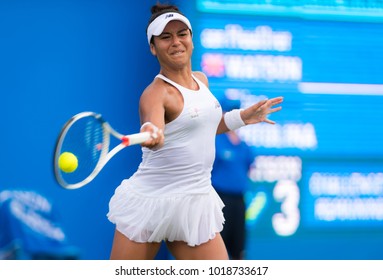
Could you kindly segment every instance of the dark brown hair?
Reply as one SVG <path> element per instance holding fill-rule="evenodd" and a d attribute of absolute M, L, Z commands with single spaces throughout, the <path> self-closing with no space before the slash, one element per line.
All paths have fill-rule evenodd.
<path fill-rule="evenodd" d="M 157 4 L 151 7 L 151 14 L 152 14 L 149 20 L 148 25 L 149 26 L 152 21 L 153 21 L 159 16 L 165 13 L 170 12 L 175 12 L 183 15 L 180 11 L 178 7 L 174 5 L 168 4 L 162 4 L 158 2 L 157 3 Z"/>

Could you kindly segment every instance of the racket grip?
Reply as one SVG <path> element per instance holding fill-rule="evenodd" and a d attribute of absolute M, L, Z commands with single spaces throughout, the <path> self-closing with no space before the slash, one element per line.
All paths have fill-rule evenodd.
<path fill-rule="evenodd" d="M 138 133 L 125 136 L 122 139 L 122 141 L 125 146 L 135 145 L 136 144 L 140 144 L 146 141 L 151 138 L 151 133 L 149 132 L 141 132 L 143 133 Z"/>

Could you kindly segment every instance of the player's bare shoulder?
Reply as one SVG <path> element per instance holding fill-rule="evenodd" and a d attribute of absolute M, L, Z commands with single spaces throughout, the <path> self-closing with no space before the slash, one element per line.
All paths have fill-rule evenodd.
<path fill-rule="evenodd" d="M 167 88 L 162 81 L 158 79 L 154 79 L 145 89 L 142 93 L 140 99 L 140 103 L 145 102 L 149 100 L 157 100 L 155 101 L 163 100 L 167 92 Z"/>
<path fill-rule="evenodd" d="M 159 97 L 166 98 L 169 94 L 173 94 L 174 92 L 178 92 L 176 88 L 165 81 L 159 78 L 157 78 L 152 81 L 152 83 L 147 86 L 142 95 L 154 95 L 158 98 Z"/>
<path fill-rule="evenodd" d="M 207 76 L 202 72 L 200 71 L 194 71 L 193 74 L 196 78 L 202 82 L 208 87 L 209 85 Z"/>

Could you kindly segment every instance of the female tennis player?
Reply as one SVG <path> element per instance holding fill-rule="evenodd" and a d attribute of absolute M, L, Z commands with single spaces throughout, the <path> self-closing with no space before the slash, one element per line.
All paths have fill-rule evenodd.
<path fill-rule="evenodd" d="M 154 259 L 160 247 L 162 241 L 165 241 L 169 250 L 176 259 L 190 260 L 195 259 L 228 259 L 228 255 L 220 233 L 223 228 L 224 218 L 222 211 L 223 203 L 211 185 L 211 172 L 215 154 L 215 135 L 237 129 L 242 126 L 262 122 L 275 123 L 266 117 L 272 113 L 279 111 L 281 107 L 272 107 L 281 103 L 284 98 L 280 97 L 262 101 L 243 110 L 234 110 L 223 114 L 220 104 L 208 88 L 208 80 L 202 72 L 192 72 L 191 59 L 193 50 L 192 27 L 189 21 L 176 6 L 157 4 L 150 9 L 152 13 L 147 29 L 147 37 L 151 52 L 159 60 L 160 72 L 142 94 L 139 107 L 142 126 L 141 131 L 155 132 L 156 136 L 142 143 L 143 159 L 136 172 L 117 187 L 109 203 L 108 218 L 116 227 L 110 259 Z"/>

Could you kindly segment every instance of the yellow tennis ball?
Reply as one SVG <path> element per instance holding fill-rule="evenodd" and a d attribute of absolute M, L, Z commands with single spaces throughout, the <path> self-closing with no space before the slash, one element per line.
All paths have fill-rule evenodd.
<path fill-rule="evenodd" d="M 65 152 L 61 154 L 58 160 L 58 165 L 60 169 L 64 172 L 69 173 L 73 172 L 77 169 L 78 165 L 78 160 L 76 156 L 72 153 L 68 152 Z"/>

